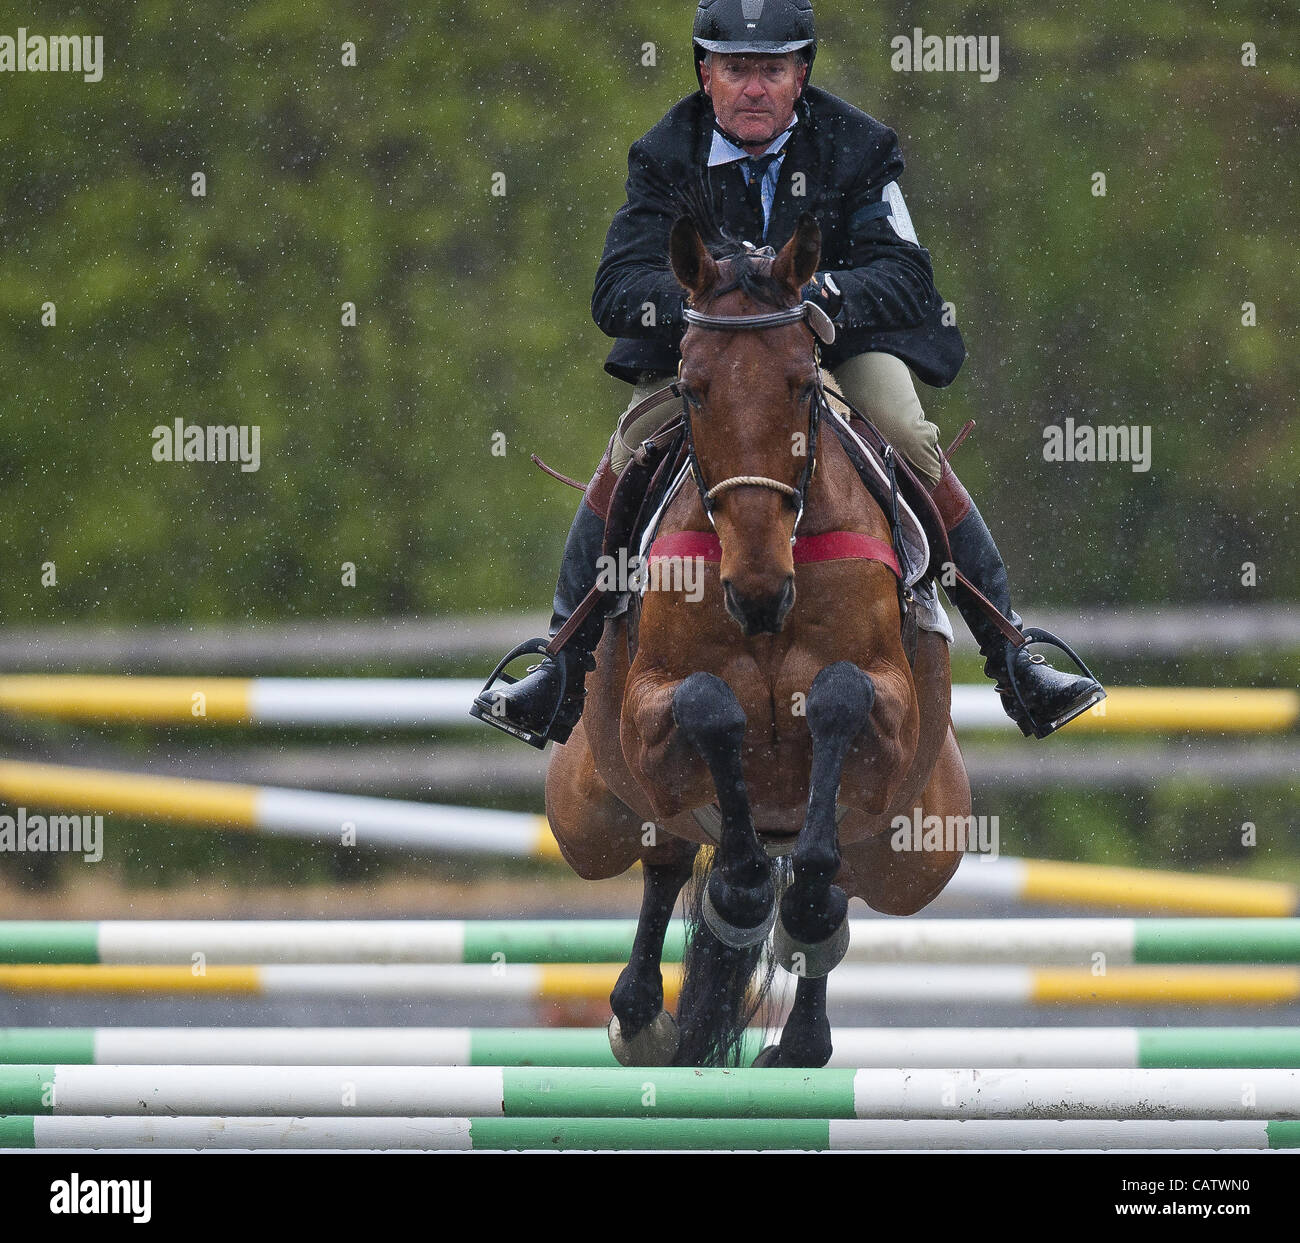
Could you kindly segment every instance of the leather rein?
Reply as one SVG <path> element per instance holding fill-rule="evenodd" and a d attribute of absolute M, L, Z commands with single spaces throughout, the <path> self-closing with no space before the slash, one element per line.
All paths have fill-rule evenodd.
<path fill-rule="evenodd" d="M 805 301 L 797 306 L 772 312 L 737 316 L 710 315 L 687 308 L 684 313 L 688 325 L 718 331 L 758 331 L 799 323 L 805 324 L 815 337 L 813 379 L 815 389 L 810 404 L 805 466 L 796 486 L 763 475 L 739 475 L 726 478 L 710 487 L 705 480 L 694 442 L 691 416 L 692 408 L 700 405 L 685 392 L 678 390 L 682 400 L 689 466 L 698 490 L 704 511 L 712 526 L 714 522 L 713 511 L 717 497 L 730 490 L 741 487 L 761 487 L 779 492 L 791 499 L 796 505 L 795 532 L 798 528 L 815 468 L 819 428 L 825 397 L 822 385 L 818 342 L 829 344 L 835 339 L 834 325 L 824 311 L 814 303 Z"/>

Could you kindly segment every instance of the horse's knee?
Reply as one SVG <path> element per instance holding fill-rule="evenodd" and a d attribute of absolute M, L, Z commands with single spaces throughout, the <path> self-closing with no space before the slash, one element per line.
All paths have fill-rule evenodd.
<path fill-rule="evenodd" d="M 839 661 L 820 670 L 813 681 L 807 700 L 807 716 L 810 731 L 815 741 L 851 741 L 866 725 L 875 702 L 876 693 L 873 681 L 861 668 L 849 661 Z"/>
<path fill-rule="evenodd" d="M 706 758 L 721 751 L 739 751 L 746 727 L 746 717 L 737 697 L 724 680 L 712 674 L 697 672 L 684 679 L 673 692 L 672 713 L 675 722 L 692 747 Z"/>

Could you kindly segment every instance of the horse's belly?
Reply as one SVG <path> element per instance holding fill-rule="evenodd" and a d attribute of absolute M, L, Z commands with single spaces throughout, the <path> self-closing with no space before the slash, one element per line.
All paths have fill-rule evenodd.
<path fill-rule="evenodd" d="M 783 743 L 750 751 L 745 760 L 746 785 L 753 822 L 757 832 L 781 835 L 800 832 L 806 818 L 811 750 L 806 734 L 803 739 L 792 739 Z"/>
<path fill-rule="evenodd" d="M 761 835 L 770 835 L 779 837 L 798 833 L 803 826 L 806 813 L 806 806 L 802 804 L 795 806 L 776 806 L 769 804 L 756 803 L 751 806 L 753 823 L 757 832 Z"/>

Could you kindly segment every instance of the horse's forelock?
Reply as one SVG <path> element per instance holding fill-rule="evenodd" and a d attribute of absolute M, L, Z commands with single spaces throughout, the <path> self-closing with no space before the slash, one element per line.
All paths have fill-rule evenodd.
<path fill-rule="evenodd" d="M 709 295 L 709 301 L 735 291 L 741 292 L 760 304 L 782 310 L 791 304 L 789 292 L 771 273 L 774 257 L 755 254 L 734 243 L 713 250 L 713 256 L 721 268 L 720 278 L 716 288 Z"/>

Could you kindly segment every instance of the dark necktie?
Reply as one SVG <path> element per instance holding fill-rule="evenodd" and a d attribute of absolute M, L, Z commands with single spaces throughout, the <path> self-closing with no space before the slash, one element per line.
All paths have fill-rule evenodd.
<path fill-rule="evenodd" d="M 746 188 L 748 204 L 758 213 L 759 220 L 763 221 L 763 211 L 761 193 L 762 182 L 770 165 L 781 157 L 781 152 L 749 157 L 745 162 L 748 168 L 749 180 Z"/>

